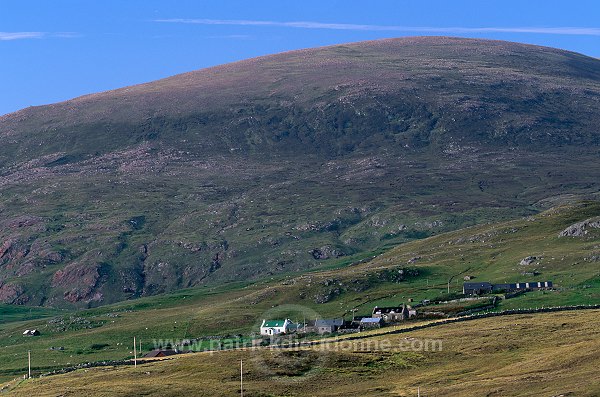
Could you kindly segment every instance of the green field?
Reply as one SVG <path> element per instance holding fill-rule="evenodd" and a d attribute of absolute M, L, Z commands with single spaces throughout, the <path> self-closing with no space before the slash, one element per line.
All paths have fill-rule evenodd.
<path fill-rule="evenodd" d="M 179 340 L 217 335 L 228 337 L 240 334 L 246 337 L 257 330 L 262 318 L 288 316 L 295 320 L 313 316 L 351 318 L 352 309 L 357 309 L 355 315 L 368 315 L 375 305 L 397 304 L 445 296 L 448 278 L 460 274 L 468 274 L 477 281 L 504 282 L 547 280 L 555 282 L 555 290 L 531 292 L 501 302 L 496 310 L 600 303 L 600 269 L 593 260 L 600 250 L 600 229 L 591 229 L 583 237 L 558 237 L 558 233 L 570 225 L 600 215 L 600 202 L 586 202 L 557 208 L 538 215 L 504 223 L 478 226 L 401 245 L 375 257 L 371 261 L 303 274 L 282 275 L 272 279 L 254 283 L 233 283 L 218 287 L 203 287 L 184 290 L 171 294 L 144 298 L 98 308 L 58 313 L 50 311 L 32 309 L 32 316 L 52 315 L 53 317 L 9 322 L 7 317 L 0 326 L 0 378 L 6 381 L 23 374 L 26 369 L 26 352 L 32 350 L 34 374 L 38 374 L 78 363 L 131 357 L 133 335 L 141 341 L 143 351 L 151 350 L 154 340 Z M 22 337 L 22 330 L 38 328 L 43 335 L 37 337 Z M 522 258 L 535 255 L 540 260 L 528 266 L 518 265 Z M 461 289 L 462 278 L 458 276 L 459 282 L 451 281 L 451 293 L 458 293 Z M 399 268 L 407 276 L 400 280 L 390 281 Z M 13 309 L 20 312 L 15 320 L 23 319 L 29 308 Z M 541 273 L 535 277 L 521 275 L 534 269 Z M 50 347 L 64 347 L 64 350 L 50 350 Z"/>
<path fill-rule="evenodd" d="M 0 304 L 0 324 L 40 318 L 56 316 L 62 312 L 68 312 L 65 310 L 57 310 L 48 308 L 32 307 Z"/>
<path fill-rule="evenodd" d="M 600 311 L 585 311 L 508 316 L 447 325 L 401 334 L 372 336 L 351 342 L 330 343 L 326 348 L 318 347 L 284 351 L 264 349 L 252 351 L 236 351 L 182 355 L 167 361 L 145 363 L 137 366 L 97 368 L 13 384 L 11 396 L 55 396 L 60 395 L 127 396 L 134 395 L 157 396 L 239 396 L 240 360 L 243 360 L 244 396 L 373 396 L 378 395 L 415 396 L 419 388 L 422 396 L 559 396 L 597 396 L 600 392 L 597 370 L 600 360 Z"/>

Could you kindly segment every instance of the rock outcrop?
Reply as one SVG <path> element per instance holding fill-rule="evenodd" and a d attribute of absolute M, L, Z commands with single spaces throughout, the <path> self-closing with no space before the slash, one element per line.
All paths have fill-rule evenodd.
<path fill-rule="evenodd" d="M 521 260 L 519 264 L 522 266 L 526 266 L 530 265 L 539 259 L 535 256 L 529 256 Z"/>
<path fill-rule="evenodd" d="M 16 284 L 8 283 L 6 284 L 0 283 L 0 302 L 10 304 L 25 304 L 29 299 L 24 293 L 22 286 Z"/>
<path fill-rule="evenodd" d="M 315 260 L 323 260 L 332 258 L 336 258 L 346 255 L 342 251 L 336 248 L 329 246 L 321 246 L 323 247 L 312 249 L 311 254 Z"/>
<path fill-rule="evenodd" d="M 75 262 L 68 265 L 63 269 L 56 272 L 53 277 L 52 282 L 52 287 L 64 288 L 64 299 L 69 302 L 74 303 L 81 301 L 102 301 L 103 295 L 95 289 L 100 282 L 102 276 L 104 272 L 100 263 Z"/>
<path fill-rule="evenodd" d="M 600 217 L 594 217 L 596 218 L 591 218 L 581 222 L 573 224 L 559 233 L 559 237 L 581 237 L 586 235 L 589 233 L 589 229 L 600 229 Z"/>

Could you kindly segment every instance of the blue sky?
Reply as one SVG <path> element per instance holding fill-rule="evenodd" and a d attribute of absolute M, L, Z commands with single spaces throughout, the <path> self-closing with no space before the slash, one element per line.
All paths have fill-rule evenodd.
<path fill-rule="evenodd" d="M 149 81 L 188 71 L 251 57 L 295 49 L 380 38 L 423 35 L 441 35 L 498 39 L 558 47 L 600 58 L 600 0 L 561 1 L 555 0 L 435 0 L 317 1 L 309 0 L 297 1 L 159 0 L 0 0 L 0 115 L 25 107 L 55 102 L 86 94 Z"/>

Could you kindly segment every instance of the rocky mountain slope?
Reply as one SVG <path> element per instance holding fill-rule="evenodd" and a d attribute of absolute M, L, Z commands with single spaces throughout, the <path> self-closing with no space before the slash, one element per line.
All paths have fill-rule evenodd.
<path fill-rule="evenodd" d="M 539 214 L 505 222 L 474 226 L 403 244 L 360 264 L 294 275 L 278 275 L 268 280 L 238 282 L 215 286 L 203 286 L 82 310 L 61 310 L 0 304 L 0 384 L 26 373 L 26 351 L 31 349 L 35 375 L 83 363 L 132 358 L 131 335 L 136 335 L 144 352 L 154 348 L 156 341 L 204 340 L 194 349 L 215 348 L 218 336 L 228 339 L 236 335 L 247 337 L 257 332 L 263 319 L 286 317 L 300 322 L 304 318 L 334 318 L 371 315 L 373 308 L 408 304 L 415 305 L 426 299 L 434 302 L 459 297 L 465 275 L 475 282 L 509 283 L 552 280 L 555 288 L 550 291 L 532 291 L 497 300 L 496 310 L 529 309 L 600 304 L 600 229 L 589 226 L 584 234 L 567 236 L 563 233 L 600 216 L 600 201 L 557 207 Z M 421 312 L 442 312 L 449 316 L 490 307 L 491 298 L 459 303 L 433 304 L 416 309 Z M 535 323 L 555 334 L 543 320 L 528 320 L 529 328 L 517 329 L 519 341 L 525 337 L 540 338 L 530 327 Z M 503 320 L 496 318 L 483 328 L 465 322 L 459 327 L 471 335 L 478 328 L 489 339 L 490 324 Z M 596 341 L 600 339 L 579 327 L 568 331 Z M 32 339 L 21 335 L 25 329 L 38 329 L 42 335 Z M 563 312 L 554 314 L 561 320 L 570 314 Z M 576 318 L 586 316 L 585 311 L 573 312 Z M 503 349 L 505 353 L 514 358 L 514 351 Z M 400 326 L 412 326 L 417 323 L 411 321 Z M 446 294 L 449 280 L 451 295 Z M 65 350 L 51 350 L 51 345 Z M 490 356 L 482 354 L 487 363 Z M 482 344 L 474 347 L 480 352 Z M 505 332 L 505 326 L 497 327 Z M 549 344 L 554 350 L 557 344 Z"/>
<path fill-rule="evenodd" d="M 529 214 L 552 204 L 597 193 L 600 170 L 599 144 L 600 60 L 554 49 L 504 42 L 447 38 L 408 38 L 359 43 L 291 52 L 201 70 L 146 84 L 90 95 L 53 105 L 23 109 L 0 119 L 0 302 L 49 305 L 96 305 L 198 285 L 265 277 L 277 273 L 303 271 L 333 261 L 472 224 Z"/>

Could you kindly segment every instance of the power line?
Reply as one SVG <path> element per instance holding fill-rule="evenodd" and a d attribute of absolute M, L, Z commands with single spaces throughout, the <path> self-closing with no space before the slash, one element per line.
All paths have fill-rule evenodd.
<path fill-rule="evenodd" d="M 243 360 L 240 360 L 240 396 L 243 397 L 244 393 L 243 384 Z"/>

